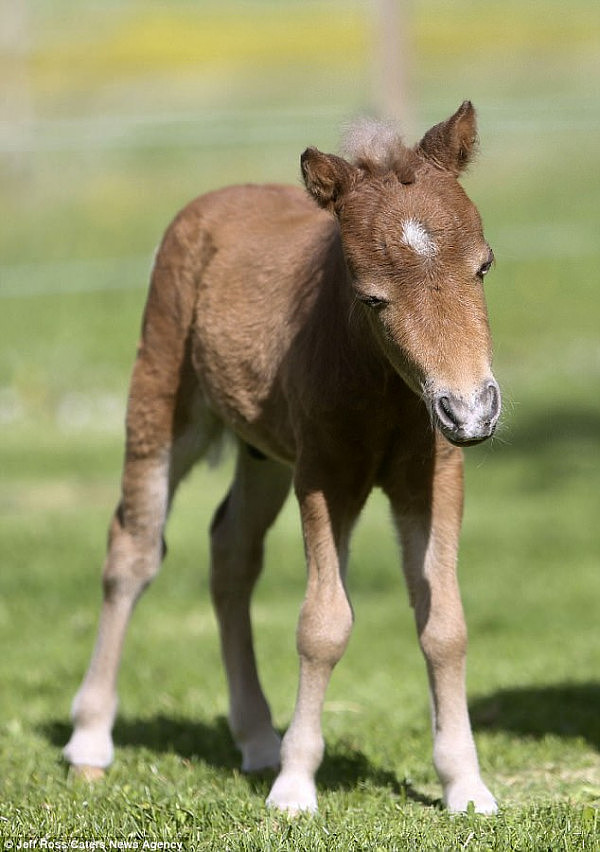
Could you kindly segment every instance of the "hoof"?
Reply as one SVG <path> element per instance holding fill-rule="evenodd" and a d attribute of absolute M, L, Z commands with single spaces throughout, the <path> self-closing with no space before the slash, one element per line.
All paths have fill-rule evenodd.
<path fill-rule="evenodd" d="M 105 777 L 105 770 L 101 768 L 87 765 L 72 765 L 69 770 L 69 777 L 70 777 L 78 781 L 84 781 L 89 783 L 93 783 L 102 779 Z"/>
<path fill-rule="evenodd" d="M 80 767 L 106 769 L 112 763 L 114 753 L 110 730 L 102 726 L 83 728 L 75 728 L 69 741 L 63 750 L 63 757 L 73 767 Z"/>
<path fill-rule="evenodd" d="M 267 806 L 278 810 L 294 817 L 300 813 L 316 813 L 318 809 L 317 804 L 316 790 L 313 780 L 302 777 L 298 777 L 290 774 L 278 776 L 266 801 Z"/>
<path fill-rule="evenodd" d="M 456 784 L 449 786 L 445 792 L 444 799 L 446 806 L 450 813 L 462 813 L 467 812 L 471 803 L 474 809 L 475 813 L 486 815 L 493 815 L 497 813 L 498 807 L 496 800 L 484 784 L 480 781 L 477 785 L 466 785 Z"/>

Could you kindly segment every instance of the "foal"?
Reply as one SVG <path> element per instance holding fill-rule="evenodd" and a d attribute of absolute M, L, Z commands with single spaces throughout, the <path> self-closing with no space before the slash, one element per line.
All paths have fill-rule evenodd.
<path fill-rule="evenodd" d="M 389 129 L 372 124 L 359 127 L 351 136 L 346 159 L 309 148 L 300 159 L 307 193 L 293 187 L 249 185 L 224 189 L 198 198 L 179 214 L 167 231 L 156 258 L 130 390 L 122 494 L 112 522 L 103 577 L 104 599 L 96 647 L 87 674 L 73 704 L 74 733 L 64 751 L 68 761 L 89 777 L 113 761 L 111 731 L 117 708 L 117 672 L 127 625 L 136 600 L 157 573 L 163 553 L 163 528 L 178 482 L 228 427 L 238 438 L 237 470 L 230 490 L 214 516 L 211 529 L 211 591 L 217 614 L 230 695 L 230 725 L 246 771 L 281 766 L 267 803 L 289 813 L 317 808 L 314 776 L 324 753 L 320 716 L 331 671 L 345 650 L 354 620 L 344 584 L 350 534 L 371 489 L 379 485 L 388 496 L 402 544 L 404 569 L 429 677 L 433 709 L 434 759 L 448 809 L 462 812 L 471 800 L 478 812 L 493 813 L 497 805 L 480 777 L 465 696 L 466 631 L 455 572 L 463 496 L 461 448 L 492 436 L 500 411 L 500 393 L 491 371 L 491 345 L 482 282 L 493 261 L 477 211 L 456 180 L 471 158 L 476 138 L 475 111 L 466 101 L 452 117 L 429 130 L 419 144 L 409 149 Z M 289 729 L 280 743 L 257 675 L 249 611 L 250 595 L 261 569 L 264 537 L 280 510 L 292 483 L 300 508 L 308 572 L 307 590 L 297 629 L 300 676 L 296 706 Z"/>

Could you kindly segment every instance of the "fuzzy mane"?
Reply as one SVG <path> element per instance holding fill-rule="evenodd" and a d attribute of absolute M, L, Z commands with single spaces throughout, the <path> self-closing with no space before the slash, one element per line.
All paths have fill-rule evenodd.
<path fill-rule="evenodd" d="M 415 178 L 415 172 L 420 160 L 414 150 L 406 147 L 398 130 L 389 123 L 368 118 L 362 118 L 349 125 L 344 134 L 342 145 L 342 153 L 350 162 L 372 174 L 381 175 L 394 173 L 402 183 L 412 183 Z"/>

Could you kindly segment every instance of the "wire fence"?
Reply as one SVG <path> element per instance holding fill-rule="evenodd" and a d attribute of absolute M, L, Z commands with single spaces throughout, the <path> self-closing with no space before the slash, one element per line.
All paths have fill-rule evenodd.
<path fill-rule="evenodd" d="M 191 111 L 109 115 L 97 114 L 64 119 L 32 119 L 18 123 L 0 122 L 0 154 L 44 152 L 80 152 L 122 149 L 159 149 L 237 147 L 248 145 L 292 143 L 308 135 L 338 128 L 350 119 L 346 106 L 329 103 L 321 108 L 315 106 L 305 109 L 296 108 L 216 110 L 204 115 Z M 569 96 L 486 104 L 479 110 L 488 135 L 534 133 L 538 135 L 600 131 L 600 96 L 591 94 L 580 98 Z M 428 104 L 428 112 L 433 116 L 442 114 L 447 108 L 447 103 Z"/>

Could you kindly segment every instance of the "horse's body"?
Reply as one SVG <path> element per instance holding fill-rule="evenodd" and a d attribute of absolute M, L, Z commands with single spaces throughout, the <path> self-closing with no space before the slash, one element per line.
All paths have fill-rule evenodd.
<path fill-rule="evenodd" d="M 310 149 L 302 157 L 303 176 L 310 194 L 285 186 L 233 187 L 198 198 L 179 215 L 167 232 L 156 259 L 130 391 L 122 497 L 112 523 L 104 579 L 104 602 L 97 645 L 89 670 L 74 703 L 75 730 L 64 754 L 81 771 L 108 766 L 112 759 L 111 730 L 116 711 L 116 678 L 125 631 L 134 603 L 159 568 L 163 551 L 162 534 L 171 500 L 180 480 L 227 427 L 239 437 L 235 482 L 213 519 L 211 584 L 230 689 L 230 723 L 247 771 L 282 765 L 267 802 L 290 812 L 316 809 L 314 775 L 323 755 L 320 714 L 331 671 L 346 647 L 353 621 L 344 581 L 350 532 L 372 488 L 378 484 L 388 495 L 403 547 L 403 564 L 429 674 L 434 714 L 434 760 L 450 810 L 464 810 L 470 800 L 480 812 L 494 811 L 495 801 L 481 780 L 467 712 L 464 678 L 466 635 L 455 570 L 462 506 L 462 446 L 491 436 L 500 410 L 499 393 L 490 369 L 491 347 L 481 280 L 493 260 L 477 213 L 455 179 L 469 158 L 475 137 L 475 111 L 466 102 L 452 118 L 432 129 L 414 150 L 388 134 L 355 140 L 353 162 Z M 308 586 L 299 621 L 300 686 L 292 723 L 281 745 L 256 673 L 249 612 L 250 595 L 261 568 L 263 537 L 277 515 L 293 482 L 300 509 L 308 566 Z"/>

